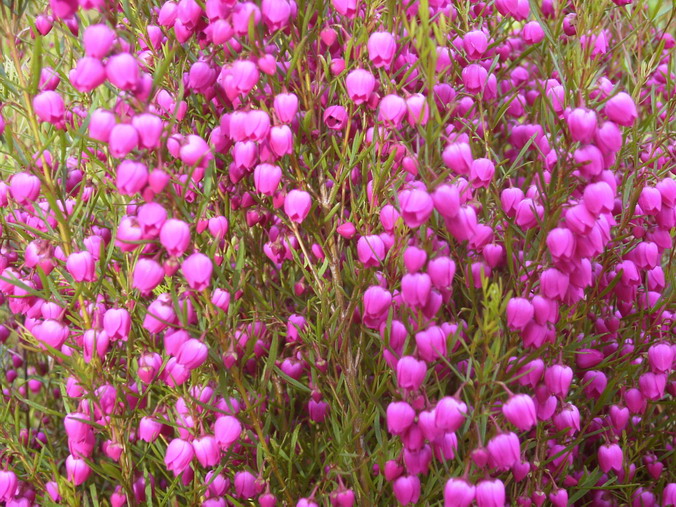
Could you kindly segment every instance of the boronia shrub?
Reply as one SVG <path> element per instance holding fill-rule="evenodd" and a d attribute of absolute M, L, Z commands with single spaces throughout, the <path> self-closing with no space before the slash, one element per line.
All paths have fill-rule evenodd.
<path fill-rule="evenodd" d="M 0 502 L 10 506 L 52 505 L 353 506 L 394 505 L 494 506 L 517 505 L 667 506 L 676 504 L 674 228 L 676 224 L 676 80 L 673 2 L 666 0 L 166 0 L 4 0 L 0 5 L 0 306 Z"/>

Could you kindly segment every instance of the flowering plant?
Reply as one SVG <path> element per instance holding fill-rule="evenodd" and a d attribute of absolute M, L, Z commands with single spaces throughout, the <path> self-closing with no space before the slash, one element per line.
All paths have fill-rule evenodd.
<path fill-rule="evenodd" d="M 0 3 L 0 32 L 4 61 L 0 71 L 0 303 L 4 318 L 0 331 L 0 501 L 9 505 L 334 505 L 543 505 L 675 505 L 675 337 L 673 239 L 676 222 L 676 106 L 672 2 L 664 0 L 486 0 L 331 0 L 148 0 L 13 0 Z"/>

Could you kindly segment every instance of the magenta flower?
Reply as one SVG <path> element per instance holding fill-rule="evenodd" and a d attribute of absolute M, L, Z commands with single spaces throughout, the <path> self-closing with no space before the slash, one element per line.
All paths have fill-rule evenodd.
<path fill-rule="evenodd" d="M 242 427 L 239 421 L 233 416 L 226 415 L 217 418 L 214 427 L 214 431 L 216 442 L 220 445 L 222 449 L 226 450 L 231 446 L 239 439 L 242 432 Z"/>
<path fill-rule="evenodd" d="M 66 460 L 66 465 L 67 479 L 77 486 L 85 482 L 89 477 L 91 473 L 91 469 L 84 459 L 79 459 L 72 456 L 74 455 L 69 455 Z"/>
<path fill-rule="evenodd" d="M 177 438 L 174 438 L 167 448 L 165 455 L 164 462 L 167 470 L 172 471 L 176 475 L 183 473 L 189 466 L 195 454 L 193 446 L 190 442 Z"/>
<path fill-rule="evenodd" d="M 427 366 L 424 361 L 420 361 L 411 356 L 404 356 L 398 362 L 396 371 L 398 384 L 401 388 L 409 390 L 415 390 L 419 389 L 423 382 L 427 372 Z"/>
<path fill-rule="evenodd" d="M 388 405 L 387 412 L 387 426 L 389 432 L 396 435 L 401 434 L 412 424 L 415 417 L 415 412 L 407 402 L 393 402 Z"/>
<path fill-rule="evenodd" d="M 632 98 L 626 92 L 620 92 L 609 100 L 604 107 L 604 111 L 610 120 L 622 126 L 632 126 L 638 116 L 636 106 Z"/>
<path fill-rule="evenodd" d="M 33 108 L 40 121 L 53 124 L 58 127 L 63 122 L 65 111 L 65 105 L 63 99 L 57 92 L 47 90 L 37 95 L 33 100 Z"/>
<path fill-rule="evenodd" d="M 398 502 L 402 505 L 416 504 L 419 499 L 421 491 L 421 486 L 420 479 L 414 475 L 409 475 L 405 476 L 401 476 L 394 481 L 393 490 Z"/>
<path fill-rule="evenodd" d="M 106 64 L 106 73 L 109 81 L 114 85 L 122 90 L 130 90 L 136 86 L 140 78 L 140 72 L 138 64 L 135 58 L 130 53 L 120 53 L 111 57 Z"/>
<path fill-rule="evenodd" d="M 451 478 L 446 483 L 444 490 L 444 507 L 469 507 L 474 500 L 476 492 L 476 487 L 463 479 Z"/>
<path fill-rule="evenodd" d="M 503 507 L 505 504 L 505 488 L 503 482 L 498 479 L 488 480 L 488 479 L 479 482 L 476 487 L 476 500 L 478 507 Z"/>
<path fill-rule="evenodd" d="M 86 93 L 90 92 L 106 81 L 106 73 L 105 68 L 102 63 L 98 59 L 90 57 L 84 57 L 77 62 L 76 68 L 71 71 L 70 75 L 70 79 L 75 89 L 81 92 Z"/>
<path fill-rule="evenodd" d="M 240 471 L 235 474 L 234 481 L 234 485 L 236 494 L 239 498 L 248 499 L 253 497 L 258 493 L 258 488 L 255 476 L 247 471 Z"/>
<path fill-rule="evenodd" d="M 618 472 L 622 470 L 623 464 L 623 452 L 621 448 L 618 444 L 606 444 L 599 447 L 598 454 L 599 466 L 604 473 L 614 470 Z"/>
<path fill-rule="evenodd" d="M 369 37 L 367 46 L 369 57 L 375 68 L 386 68 L 390 66 L 394 57 L 397 47 L 395 38 L 390 32 L 374 32 Z"/>
<path fill-rule="evenodd" d="M 298 97 L 292 93 L 282 93 L 275 96 L 274 105 L 275 112 L 279 120 L 283 123 L 290 123 L 297 113 L 299 104 Z"/>
<path fill-rule="evenodd" d="M 502 409 L 503 414 L 507 420 L 520 430 L 525 431 L 530 429 L 537 423 L 535 405 L 532 398 L 525 394 L 519 394 L 511 397 L 508 401 L 503 404 Z"/>
<path fill-rule="evenodd" d="M 0 501 L 8 502 L 13 499 L 17 489 L 18 483 L 17 476 L 13 471 L 9 470 L 0 470 Z"/>
<path fill-rule="evenodd" d="M 210 435 L 205 435 L 205 436 L 195 439 L 192 444 L 196 458 L 203 467 L 210 467 L 218 464 L 220 457 L 220 451 L 217 443 L 214 437 Z"/>
<path fill-rule="evenodd" d="M 299 224 L 303 222 L 309 213 L 312 203 L 310 194 L 304 191 L 298 190 L 291 190 L 286 196 L 284 203 L 284 210 L 291 221 Z"/>
<path fill-rule="evenodd" d="M 90 57 L 100 59 L 106 57 L 111 48 L 116 37 L 114 30 L 104 24 L 94 24 L 87 27 L 83 34 L 83 43 L 86 55 Z"/>
<path fill-rule="evenodd" d="M 368 71 L 361 69 L 356 69 L 348 74 L 345 83 L 348 95 L 354 103 L 358 105 L 366 102 L 373 91 L 376 83 L 375 77 Z"/>
<path fill-rule="evenodd" d="M 415 190 L 405 190 L 399 193 L 399 199 L 401 207 L 401 214 L 405 224 L 410 227 L 418 227 L 425 223 L 431 215 L 434 208 L 434 204 L 432 198 L 426 191 L 414 189 Z"/>
<path fill-rule="evenodd" d="M 213 264 L 210 258 L 203 254 L 199 253 L 195 253 L 182 262 L 181 269 L 183 274 L 191 288 L 195 290 L 201 291 L 205 289 L 210 285 L 213 268 Z"/>
<path fill-rule="evenodd" d="M 163 225 L 160 231 L 160 241 L 162 245 L 171 256 L 178 257 L 184 253 L 188 246 L 191 238 L 189 225 L 180 220 L 174 219 L 168 219 Z"/>
<path fill-rule="evenodd" d="M 148 258 L 142 258 L 138 260 L 134 269 L 132 287 L 138 289 L 144 294 L 149 294 L 161 282 L 164 277 L 164 269 L 155 261 Z"/>
<path fill-rule="evenodd" d="M 467 407 L 465 403 L 452 397 L 444 397 L 437 403 L 435 411 L 435 421 L 437 426 L 447 431 L 454 432 L 458 430 L 465 422 L 467 411 Z"/>
<path fill-rule="evenodd" d="M 282 177 L 282 171 L 280 167 L 269 164 L 259 164 L 254 171 L 254 181 L 257 192 L 261 193 L 265 195 L 272 196 L 278 187 Z"/>

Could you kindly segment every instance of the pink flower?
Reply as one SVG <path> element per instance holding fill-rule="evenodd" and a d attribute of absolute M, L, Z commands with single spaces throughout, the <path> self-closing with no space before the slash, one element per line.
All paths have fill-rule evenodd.
<path fill-rule="evenodd" d="M 414 475 L 408 475 L 406 476 L 401 476 L 394 481 L 393 490 L 398 502 L 402 505 L 416 504 L 420 498 L 421 488 L 420 479 Z"/>
<path fill-rule="evenodd" d="M 66 467 L 67 477 L 69 481 L 73 482 L 74 485 L 77 486 L 85 482 L 91 473 L 91 469 L 84 459 L 79 459 L 69 455 L 66 460 Z"/>
<path fill-rule="evenodd" d="M 216 440 L 222 449 L 226 450 L 236 442 L 240 437 L 242 430 L 242 426 L 236 418 L 232 416 L 227 415 L 218 417 L 214 425 L 214 432 Z"/>
<path fill-rule="evenodd" d="M 8 502 L 13 499 L 16 492 L 17 491 L 18 481 L 16 474 L 10 470 L 0 470 L 0 501 Z"/>
<path fill-rule="evenodd" d="M 392 302 L 392 295 L 386 290 L 378 286 L 372 286 L 367 289 L 363 296 L 364 304 L 364 323 L 368 328 L 377 329 L 386 317 Z"/>
<path fill-rule="evenodd" d="M 109 58 L 106 67 L 106 73 L 108 78 L 111 83 L 122 90 L 131 90 L 136 86 L 140 78 L 140 73 L 138 64 L 135 58 L 130 53 L 120 53 Z"/>
<path fill-rule="evenodd" d="M 465 403 L 453 397 L 446 396 L 440 399 L 436 406 L 435 413 L 435 422 L 438 427 L 450 432 L 455 432 L 464 424 L 467 412 L 467 407 Z"/>
<path fill-rule="evenodd" d="M 65 105 L 62 97 L 56 92 L 48 90 L 40 93 L 33 100 L 33 107 L 38 118 L 43 122 L 50 123 L 56 126 L 60 126 L 63 122 L 65 111 Z"/>
<path fill-rule="evenodd" d="M 531 302 L 524 298 L 511 298 L 507 305 L 507 322 L 510 329 L 515 330 L 520 330 L 525 328 L 526 324 L 531 321 L 534 315 L 534 309 Z"/>
<path fill-rule="evenodd" d="M 412 424 L 415 417 L 415 412 L 407 402 L 393 402 L 388 405 L 387 412 L 387 426 L 390 433 L 397 435 L 401 434 Z"/>
<path fill-rule="evenodd" d="M 214 437 L 210 435 L 206 435 L 196 439 L 192 443 L 196 458 L 203 467 L 209 467 L 217 465 L 220 459 L 220 451 Z"/>
<path fill-rule="evenodd" d="M 174 438 L 167 448 L 165 455 L 164 462 L 168 470 L 174 472 L 175 475 L 178 475 L 185 471 L 189 466 L 195 454 L 193 445 L 189 442 L 178 438 Z"/>
<path fill-rule="evenodd" d="M 109 111 L 101 109 L 97 109 L 90 115 L 89 132 L 90 137 L 99 141 L 106 143 L 108 143 L 111 132 L 116 123 L 115 115 Z"/>
<path fill-rule="evenodd" d="M 391 63 L 397 48 L 396 41 L 393 35 L 388 32 L 375 32 L 370 35 L 367 46 L 369 57 L 375 68 L 387 68 Z"/>
<path fill-rule="evenodd" d="M 425 223 L 430 217 L 434 208 L 434 203 L 431 196 L 425 191 L 415 189 L 413 190 L 405 190 L 399 193 L 399 198 L 401 209 L 402 218 L 407 226 L 414 228 L 418 227 Z"/>
<path fill-rule="evenodd" d="M 479 64 L 470 64 L 462 70 L 462 80 L 465 87 L 469 93 L 474 94 L 482 92 L 485 88 L 488 76 L 487 70 Z"/>
<path fill-rule="evenodd" d="M 520 430 L 525 431 L 529 429 L 537 423 L 535 405 L 532 398 L 525 394 L 519 394 L 511 397 L 508 401 L 503 404 L 502 409 L 503 414 L 507 420 Z"/>
<path fill-rule="evenodd" d="M 189 225 L 181 220 L 173 219 L 168 219 L 162 226 L 160 233 L 160 241 L 162 245 L 171 256 L 178 257 L 184 253 L 188 246 L 191 238 Z"/>
<path fill-rule="evenodd" d="M 487 480 L 489 479 L 478 482 L 476 489 L 476 500 L 478 507 L 503 507 L 505 504 L 505 488 L 503 482 L 498 479 Z"/>
<path fill-rule="evenodd" d="M 379 104 L 378 121 L 382 122 L 386 126 L 396 128 L 400 127 L 408 110 L 406 101 L 397 95 L 393 94 L 389 94 L 382 98 Z"/>
<path fill-rule="evenodd" d="M 296 115 L 299 103 L 298 98 L 294 93 L 282 93 L 275 96 L 274 103 L 274 109 L 279 120 L 283 123 L 290 123 Z"/>
<path fill-rule="evenodd" d="M 284 211 L 292 222 L 301 223 L 303 222 L 309 213 L 312 203 L 310 194 L 304 191 L 294 189 L 288 193 L 284 201 Z"/>
<path fill-rule="evenodd" d="M 111 48 L 116 37 L 114 30 L 104 24 L 93 24 L 86 28 L 83 35 L 83 43 L 86 55 L 90 57 L 100 59 L 106 57 Z"/>
<path fill-rule="evenodd" d="M 234 479 L 234 486 L 237 497 L 247 499 L 254 497 L 258 491 L 258 487 L 256 483 L 256 479 L 254 475 L 247 471 L 240 471 L 235 474 Z"/>
<path fill-rule="evenodd" d="M 148 294 L 161 282 L 164 277 L 164 270 L 160 264 L 153 260 L 148 258 L 140 258 L 137 262 L 133 272 L 133 280 L 132 287 L 139 289 L 143 294 Z"/>
<path fill-rule="evenodd" d="M 610 120 L 622 126 L 632 126 L 638 116 L 636 106 L 632 98 L 626 92 L 620 92 L 609 100 L 604 107 L 604 111 Z"/>
<path fill-rule="evenodd" d="M 621 471 L 623 466 L 623 452 L 621 448 L 618 444 L 605 444 L 600 447 L 598 451 L 598 459 L 601 470 L 605 473 L 609 472 L 610 470 Z"/>
<path fill-rule="evenodd" d="M 446 483 L 444 490 L 444 507 L 469 507 L 472 503 L 475 497 L 476 491 L 476 487 L 463 479 L 451 478 Z"/>
<path fill-rule="evenodd" d="M 570 112 L 567 118 L 568 130 L 573 140 L 585 143 L 591 143 L 597 127 L 597 121 L 595 112 L 587 109 L 577 108 Z"/>
<path fill-rule="evenodd" d="M 213 264 L 210 258 L 201 253 L 195 253 L 182 262 L 181 267 L 183 274 L 191 288 L 195 290 L 201 291 L 205 289 L 209 286 L 213 268 Z"/>
<path fill-rule="evenodd" d="M 40 194 L 41 188 L 41 184 L 40 180 L 37 176 L 24 172 L 20 172 L 13 175 L 10 180 L 9 189 L 12 198 L 20 204 L 24 204 L 36 200 Z"/>
<path fill-rule="evenodd" d="M 278 187 L 282 177 L 282 171 L 279 166 L 268 164 L 259 164 L 254 170 L 254 182 L 257 191 L 265 195 L 272 196 Z"/>
<path fill-rule="evenodd" d="M 76 90 L 85 93 L 90 92 L 106 81 L 106 72 L 104 66 L 98 59 L 91 57 L 84 57 L 78 61 L 76 68 L 71 71 L 70 76 L 70 80 Z"/>
<path fill-rule="evenodd" d="M 92 255 L 87 251 L 83 251 L 81 252 L 77 252 L 70 255 L 66 263 L 66 267 L 73 278 L 76 282 L 91 282 L 96 279 L 95 270 L 95 261 Z"/>
<path fill-rule="evenodd" d="M 375 77 L 368 71 L 361 69 L 357 69 L 350 72 L 346 78 L 345 84 L 347 89 L 348 96 L 358 105 L 366 102 L 373 91 L 376 83 Z"/>

